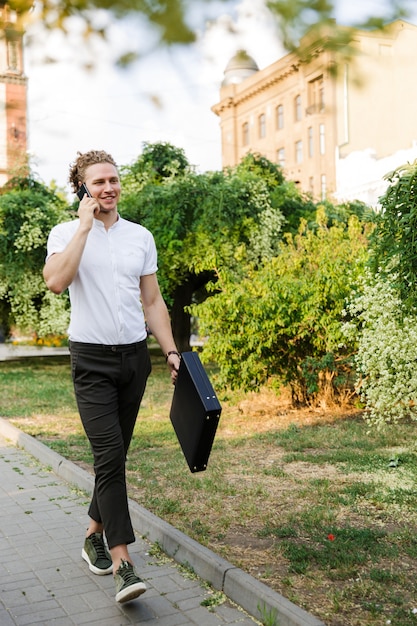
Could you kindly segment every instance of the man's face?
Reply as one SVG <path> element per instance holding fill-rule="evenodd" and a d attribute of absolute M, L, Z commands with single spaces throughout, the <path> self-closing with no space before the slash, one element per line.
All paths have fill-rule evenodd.
<path fill-rule="evenodd" d="M 91 165 L 86 169 L 85 176 L 85 183 L 92 197 L 96 198 L 100 205 L 100 210 L 104 212 L 115 210 L 121 193 L 121 187 L 118 172 L 116 167 L 109 163 L 100 163 Z"/>

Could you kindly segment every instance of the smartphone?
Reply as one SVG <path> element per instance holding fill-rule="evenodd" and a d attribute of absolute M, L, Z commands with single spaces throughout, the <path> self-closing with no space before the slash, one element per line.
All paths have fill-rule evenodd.
<path fill-rule="evenodd" d="M 80 187 L 76 193 L 80 201 L 85 195 L 92 197 L 85 184 L 84 182 Z"/>

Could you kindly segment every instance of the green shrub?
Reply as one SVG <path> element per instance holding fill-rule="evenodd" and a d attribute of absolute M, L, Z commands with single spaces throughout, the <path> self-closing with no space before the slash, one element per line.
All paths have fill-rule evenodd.
<path fill-rule="evenodd" d="M 416 316 L 405 312 L 398 290 L 394 285 L 397 277 L 393 276 L 393 284 L 378 275 L 374 276 L 369 274 L 364 281 L 363 293 L 350 303 L 347 310 L 353 319 L 344 325 L 344 331 L 349 341 L 357 337 L 358 349 L 355 358 L 357 373 L 357 390 L 365 404 L 369 422 L 380 427 L 386 423 L 409 417 L 417 420 L 417 335 Z"/>

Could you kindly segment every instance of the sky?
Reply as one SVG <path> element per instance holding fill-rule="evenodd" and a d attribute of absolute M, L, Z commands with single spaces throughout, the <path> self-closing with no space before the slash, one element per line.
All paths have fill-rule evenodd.
<path fill-rule="evenodd" d="M 103 149 L 111 153 L 120 166 L 134 162 L 142 151 L 144 142 L 167 141 L 183 149 L 189 161 L 200 171 L 221 169 L 221 141 L 219 119 L 209 108 L 219 101 L 219 91 L 225 66 L 236 50 L 243 47 L 256 58 L 259 67 L 264 67 L 278 58 L 283 52 L 260 0 L 244 0 L 236 3 L 236 10 L 233 16 L 235 35 L 229 33 L 231 18 L 222 14 L 192 48 L 152 51 L 153 40 L 142 46 L 144 56 L 126 70 L 116 69 L 114 60 L 126 40 L 131 42 L 140 34 L 147 37 L 143 25 L 135 21 L 113 28 L 111 46 L 100 45 L 93 51 L 94 69 L 85 72 L 83 64 L 90 54 L 81 47 L 64 40 L 57 32 L 40 42 L 28 45 L 25 54 L 25 72 L 28 78 L 28 146 L 33 170 L 47 185 L 53 180 L 68 191 L 67 181 L 69 165 L 80 151 Z M 45 63 L 45 56 L 59 58 L 56 63 Z"/>
<path fill-rule="evenodd" d="M 225 12 L 225 5 L 214 3 L 210 20 L 201 31 L 196 43 L 188 47 L 169 50 L 156 46 L 155 38 L 140 18 L 112 25 L 109 43 L 93 43 L 89 49 L 75 36 L 67 38 L 56 32 L 36 38 L 36 31 L 29 31 L 25 54 L 25 73 L 28 78 L 28 147 L 33 172 L 46 184 L 54 182 L 71 195 L 67 181 L 69 166 L 80 150 L 103 149 L 111 153 L 119 165 L 127 165 L 135 161 L 141 153 L 145 142 L 166 141 L 184 150 L 189 162 L 199 171 L 221 170 L 221 140 L 219 119 L 210 108 L 219 101 L 219 92 L 226 65 L 238 49 L 244 48 L 262 69 L 285 54 L 263 0 L 233 0 L 228 5 L 232 10 Z M 339 0 L 338 22 L 347 23 L 361 12 L 381 11 L 381 0 Z M 126 44 L 140 52 L 141 58 L 126 69 L 116 68 L 115 58 L 126 50 Z M 87 71 L 83 66 L 92 60 L 94 68 Z M 74 33 L 79 26 L 74 21 Z M 55 62 L 45 62 L 52 57 Z"/>

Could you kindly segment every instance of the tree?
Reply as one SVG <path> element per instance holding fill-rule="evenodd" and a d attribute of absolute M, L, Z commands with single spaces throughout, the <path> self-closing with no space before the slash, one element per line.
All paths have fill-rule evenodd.
<path fill-rule="evenodd" d="M 164 179 L 180 176 L 188 172 L 191 168 L 183 149 L 174 146 L 167 142 L 157 142 L 152 144 L 145 142 L 141 157 L 136 164 L 142 170 L 143 174 L 147 174 L 148 179 L 160 182 Z"/>
<path fill-rule="evenodd" d="M 368 420 L 379 427 L 389 422 L 409 417 L 417 419 L 416 391 L 417 371 L 417 355 L 415 334 L 417 307 L 417 162 L 402 166 L 387 176 L 390 184 L 384 196 L 380 199 L 381 211 L 376 217 L 376 227 L 370 239 L 370 265 L 359 294 L 352 294 L 348 308 L 350 318 L 346 323 L 344 329 L 347 337 L 356 339 L 357 345 L 355 359 L 357 374 L 356 386 L 365 404 Z"/>
<path fill-rule="evenodd" d="M 162 292 L 170 308 L 175 339 L 180 349 L 188 349 L 190 333 L 190 315 L 186 308 L 193 302 L 204 300 L 208 294 L 207 287 L 213 288 L 219 267 L 227 267 L 238 277 L 245 260 L 256 264 L 277 253 L 283 221 L 282 212 L 271 205 L 271 189 L 282 183 L 283 177 L 278 167 L 264 159 L 250 155 L 238 166 L 223 172 L 196 174 L 190 167 L 172 168 L 165 165 L 168 176 L 155 176 L 155 168 L 149 167 L 148 157 L 150 152 L 157 155 L 160 163 L 162 148 L 177 161 L 178 154 L 172 146 L 165 144 L 157 149 L 146 148 L 145 159 L 141 156 L 135 164 L 123 170 L 122 182 L 124 191 L 120 204 L 120 211 L 123 216 L 141 223 L 153 233 L 159 253 L 159 278 Z M 143 175 L 145 171 L 150 172 L 147 182 Z"/>
<path fill-rule="evenodd" d="M 412 164 L 407 164 L 397 169 L 386 177 L 390 184 L 385 194 L 380 200 L 381 210 L 376 221 L 376 228 L 371 239 L 371 266 L 374 273 L 378 273 L 390 280 L 395 276 L 396 287 L 404 307 L 408 310 L 414 312 L 417 306 L 417 181 L 417 160 Z"/>
<path fill-rule="evenodd" d="M 31 178 L 21 178 L 10 181 L 2 188 L 0 198 L 0 322 L 7 335 L 14 324 L 21 330 L 36 331 L 43 336 L 52 333 L 65 333 L 68 323 L 68 303 L 66 298 L 54 298 L 47 289 L 42 276 L 42 269 L 45 259 L 47 235 L 55 224 L 68 218 L 68 207 L 66 201 L 58 194 Z"/>
<path fill-rule="evenodd" d="M 362 273 L 367 256 L 367 227 L 360 223 L 356 216 L 351 216 L 346 224 L 340 222 L 328 227 L 325 211 L 322 206 L 317 213 L 317 230 L 308 229 L 305 222 L 301 224 L 298 234 L 294 237 L 290 235 L 281 243 L 279 254 L 263 262 L 258 268 L 250 264 L 245 266 L 245 275 L 237 281 L 236 276 L 225 268 L 218 272 L 218 293 L 203 303 L 192 307 L 193 313 L 199 316 L 202 333 L 209 338 L 203 349 L 203 359 L 214 361 L 219 366 L 218 385 L 226 387 L 257 390 L 264 384 L 289 385 L 295 403 L 310 402 L 324 397 L 333 399 L 341 389 L 347 388 L 347 357 L 350 351 L 342 334 L 341 323 L 345 303 Z"/>
<path fill-rule="evenodd" d="M 216 0 L 150 0 L 146 2 L 139 0 L 117 0 L 113 3 L 106 0 L 79 0 L 75 3 L 68 0 L 39 0 L 33 8 L 33 0 L 11 0 L 6 3 L 2 1 L 1 6 L 7 5 L 18 14 L 20 20 L 10 20 L 6 12 L 1 15 L 2 29 L 6 29 L 6 36 L 13 37 L 14 32 L 34 22 L 48 31 L 59 30 L 64 33 L 73 32 L 70 27 L 71 19 L 75 17 L 84 24 L 81 35 L 85 43 L 95 37 L 107 39 L 114 20 L 121 20 L 138 16 L 156 36 L 159 45 L 189 45 L 197 39 L 198 34 L 215 15 L 223 14 L 228 8 L 233 12 L 234 0 L 222 0 L 221 7 Z M 271 14 L 271 20 L 275 20 L 279 36 L 287 50 L 292 51 L 298 49 L 303 36 L 308 32 L 310 37 L 299 54 L 307 56 L 311 47 L 320 42 L 323 46 L 332 49 L 339 57 L 351 58 L 353 54 L 350 44 L 354 37 L 354 29 L 339 27 L 334 22 L 337 0 L 264 0 L 264 4 Z M 355 27 L 370 28 L 379 28 L 399 17 L 408 18 L 407 0 L 386 0 L 378 15 L 374 6 L 372 16 L 358 21 Z M 126 64 L 138 58 L 137 46 L 131 46 L 119 58 L 120 64 Z"/>

